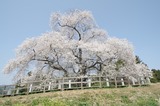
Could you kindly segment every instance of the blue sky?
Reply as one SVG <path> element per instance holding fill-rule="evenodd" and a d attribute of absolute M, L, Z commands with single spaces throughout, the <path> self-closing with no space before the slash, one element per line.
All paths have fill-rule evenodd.
<path fill-rule="evenodd" d="M 15 48 L 20 44 L 27 38 L 41 35 L 43 33 L 50 31 L 49 20 L 51 13 L 58 11 L 63 12 L 73 9 L 78 9 L 87 10 L 91 11 L 98 25 L 109 33 L 110 36 L 121 38 L 125 38 L 132 42 L 135 48 L 135 54 L 139 56 L 149 67 L 150 69 L 154 68 L 156 69 L 160 69 L 160 47 L 158 43 L 160 40 L 160 0 L 78 0 L 21 0 L 1 0 L 0 3 L 0 54 L 1 52 L 0 59 L 0 85 L 5 84 L 10 84 L 14 74 L 13 72 L 9 75 L 4 75 L 2 71 L 3 67 L 10 60 L 8 59 L 14 58 L 15 54 Z"/>

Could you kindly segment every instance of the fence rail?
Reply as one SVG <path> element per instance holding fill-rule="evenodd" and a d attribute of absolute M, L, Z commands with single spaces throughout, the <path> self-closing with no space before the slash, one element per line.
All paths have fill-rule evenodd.
<path fill-rule="evenodd" d="M 139 78 L 132 80 L 131 80 L 127 77 L 119 77 L 111 78 L 104 76 L 92 76 L 88 77 L 68 77 L 53 79 L 46 80 L 40 81 L 31 81 L 26 83 L 22 83 L 10 85 L 6 85 L 0 86 L 0 97 L 7 96 L 24 95 L 36 93 L 39 93 L 51 91 L 57 91 L 70 90 L 81 89 L 98 88 L 106 88 L 113 87 L 117 88 L 118 87 L 133 86 L 137 86 L 148 85 L 150 82 L 149 78 Z"/>

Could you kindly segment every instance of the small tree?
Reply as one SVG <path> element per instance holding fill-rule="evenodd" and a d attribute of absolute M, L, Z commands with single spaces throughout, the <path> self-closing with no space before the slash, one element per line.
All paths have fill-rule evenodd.
<path fill-rule="evenodd" d="M 160 70 L 153 69 L 151 70 L 153 73 L 153 77 L 151 78 L 151 82 L 156 83 L 156 82 L 160 82 Z"/>

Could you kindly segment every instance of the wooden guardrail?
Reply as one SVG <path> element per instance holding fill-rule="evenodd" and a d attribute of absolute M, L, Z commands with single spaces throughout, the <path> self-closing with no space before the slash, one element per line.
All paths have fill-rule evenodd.
<path fill-rule="evenodd" d="M 39 93 L 51 91 L 56 91 L 61 90 L 59 91 L 68 90 L 82 89 L 95 88 L 103 88 L 116 87 L 114 88 L 120 87 L 131 86 L 135 86 L 148 85 L 150 82 L 149 78 L 143 79 L 144 78 L 139 78 L 135 80 L 131 80 L 127 77 L 119 77 L 111 78 L 104 76 L 90 76 L 88 77 L 68 77 L 53 79 L 37 81 L 32 81 L 25 83 L 14 84 L 10 85 L 6 85 L 0 86 L 0 96 L 2 97 L 7 96 L 24 95 L 36 93 Z"/>

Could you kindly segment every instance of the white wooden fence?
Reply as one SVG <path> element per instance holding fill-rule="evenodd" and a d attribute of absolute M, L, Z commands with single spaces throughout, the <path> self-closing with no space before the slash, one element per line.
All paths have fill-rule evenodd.
<path fill-rule="evenodd" d="M 106 88 L 113 87 L 117 88 L 118 87 L 135 86 L 139 86 L 146 85 L 150 84 L 150 79 L 148 78 L 140 78 L 132 80 L 127 77 L 118 77 L 112 78 L 104 76 L 92 76 L 88 77 L 68 77 L 53 79 L 37 81 L 35 81 L 24 83 L 10 85 L 6 85 L 0 86 L 0 95 L 1 97 L 6 96 L 24 95 L 29 94 L 45 92 L 52 91 L 56 91 L 61 90 L 59 91 L 68 90 L 84 89 L 95 88 Z"/>

